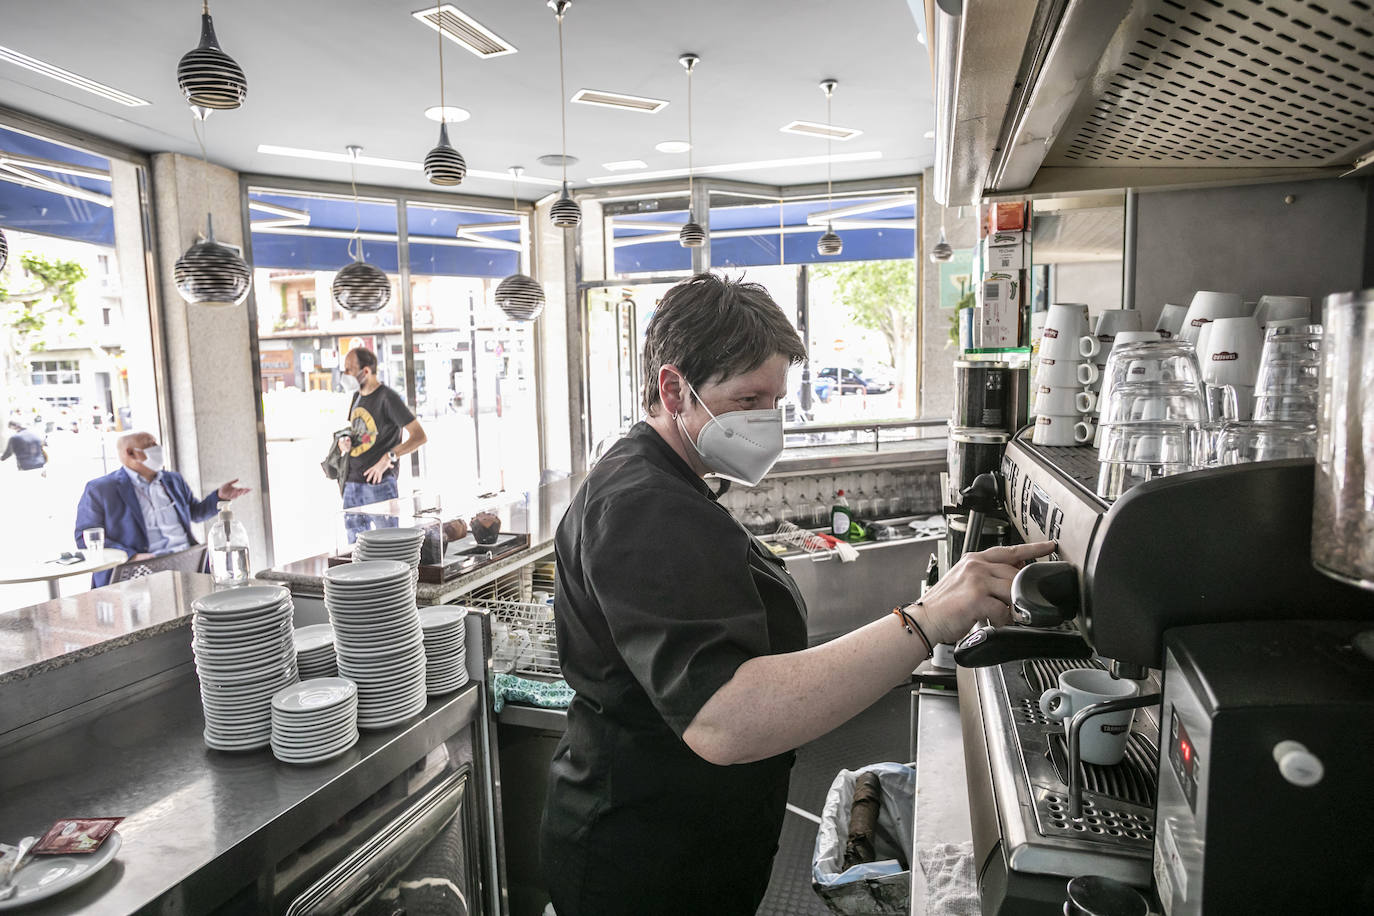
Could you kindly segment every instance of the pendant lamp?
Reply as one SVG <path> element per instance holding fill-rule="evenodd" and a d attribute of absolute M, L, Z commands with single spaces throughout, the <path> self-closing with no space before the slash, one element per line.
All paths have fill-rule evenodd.
<path fill-rule="evenodd" d="M 697 55 L 688 53 L 681 56 L 679 62 L 687 72 L 688 128 L 689 185 L 688 210 L 688 222 L 680 229 L 679 240 L 682 247 L 693 248 L 701 247 L 705 244 L 706 234 L 702 226 L 695 221 L 693 210 L 694 199 L 693 192 L 693 167 L 692 106 L 692 75 L 699 59 Z"/>
<path fill-rule="evenodd" d="M 0 270 L 2 270 L 7 262 L 8 252 L 8 244 L 3 230 L 0 230 Z"/>
<path fill-rule="evenodd" d="M 207 227 L 204 236 L 190 247 L 174 264 L 174 283 L 187 303 L 211 306 L 237 306 L 245 300 L 251 284 L 251 271 L 242 257 L 232 249 L 217 242 L 214 236 L 211 217 L 207 212 Z"/>
<path fill-rule="evenodd" d="M 545 304 L 545 296 L 541 284 L 525 274 L 518 271 L 500 281 L 495 292 L 496 303 L 509 318 L 516 321 L 533 321 L 541 314 Z M 510 170 L 512 174 L 513 210 L 519 220 L 519 206 L 515 183 L 523 170 L 521 166 L 512 166 Z"/>
<path fill-rule="evenodd" d="M 467 172 L 466 160 L 452 145 L 449 139 L 446 122 L 447 112 L 444 95 L 443 43 L 444 33 L 442 22 L 442 7 L 436 7 L 436 29 L 439 45 L 439 69 L 441 102 L 440 106 L 441 118 L 439 142 L 426 156 L 423 163 L 423 169 L 430 183 L 439 186 L 454 186 L 461 183 Z"/>
<path fill-rule="evenodd" d="M 937 263 L 951 261 L 954 252 L 952 247 L 946 240 L 945 231 L 942 220 L 939 241 L 931 249 L 929 256 L 931 261 Z"/>
<path fill-rule="evenodd" d="M 550 213 L 551 222 L 556 226 L 562 228 L 575 228 L 581 224 L 581 207 L 570 197 L 567 174 L 566 112 L 564 77 L 564 50 L 562 29 L 564 14 L 571 4 L 571 0 L 548 0 L 548 6 L 555 12 L 558 28 L 560 87 L 559 105 L 562 122 L 562 152 L 563 158 L 562 193 L 558 200 L 551 206 Z"/>
<path fill-rule="evenodd" d="M 179 292 L 189 304 L 212 306 L 237 306 L 245 300 L 251 285 L 251 271 L 247 263 L 235 250 L 216 242 L 209 207 L 208 176 L 208 156 L 203 134 L 204 122 L 210 112 L 203 106 L 193 106 L 193 129 L 202 152 L 203 188 L 207 216 L 205 233 L 183 253 L 174 266 L 174 282 Z"/>
<path fill-rule="evenodd" d="M 843 244 L 841 237 L 833 231 L 833 226 L 827 221 L 827 230 L 817 241 L 817 250 L 819 254 L 826 256 L 838 255 L 842 252 Z M 835 79 L 827 79 L 821 82 L 820 87 L 826 97 L 827 109 L 826 123 L 828 130 L 831 125 L 831 101 L 834 91 L 838 84 Z M 832 164 L 831 157 L 832 139 L 827 132 L 827 210 L 832 209 Z"/>
<path fill-rule="evenodd" d="M 200 44 L 180 59 L 177 69 L 177 82 L 189 105 L 208 110 L 230 110 L 240 108 L 246 96 L 247 86 L 245 74 L 238 64 L 220 49 L 208 7 L 208 0 L 204 0 Z"/>
<path fill-rule="evenodd" d="M 351 145 L 346 148 L 350 158 L 351 185 L 355 207 L 355 228 L 353 237 L 349 240 L 348 251 L 355 260 L 336 273 L 331 289 L 331 296 L 338 306 L 348 312 L 367 313 L 379 311 L 389 303 L 391 296 L 391 283 L 385 273 L 375 266 L 365 262 L 359 230 L 361 222 L 359 200 L 356 188 L 356 161 L 362 150 L 361 146 Z M 353 248 L 356 243 L 356 256 Z"/>

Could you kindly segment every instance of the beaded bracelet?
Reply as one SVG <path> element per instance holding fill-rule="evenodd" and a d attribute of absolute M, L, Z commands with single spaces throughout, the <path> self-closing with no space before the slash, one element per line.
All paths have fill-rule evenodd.
<path fill-rule="evenodd" d="M 893 609 L 892 613 L 900 618 L 907 633 L 918 635 L 927 648 L 928 656 L 933 656 L 933 645 L 913 615 L 901 606 Z M 918 607 L 924 606 L 921 601 L 917 601 L 913 606 Z"/>

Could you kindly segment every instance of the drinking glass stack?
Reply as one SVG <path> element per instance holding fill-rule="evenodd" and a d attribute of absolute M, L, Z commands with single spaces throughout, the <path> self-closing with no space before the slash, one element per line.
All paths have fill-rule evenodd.
<path fill-rule="evenodd" d="M 1228 419 L 1220 425 L 1215 437 L 1214 463 L 1224 465 L 1276 459 L 1310 457 L 1315 455 L 1319 392 L 1319 378 L 1323 334 L 1321 325 L 1285 323 L 1270 326 L 1266 333 L 1253 388 L 1253 421 L 1243 420 L 1245 411 L 1236 411 L 1242 419 Z"/>
<path fill-rule="evenodd" d="M 302 680 L 331 677 L 336 677 L 338 673 L 334 642 L 334 633 L 330 624 L 318 624 L 299 628 L 294 631 L 294 638 L 299 673 Z"/>
<path fill-rule="evenodd" d="M 465 645 L 466 609 L 449 607 L 432 607 L 419 610 L 424 645 L 426 680 L 426 693 L 432 697 L 456 691 L 467 683 L 468 677 L 465 660 Z"/>
<path fill-rule="evenodd" d="M 415 602 L 415 584 L 411 567 L 397 560 L 355 562 L 330 568 L 324 574 L 325 602 L 334 632 L 339 674 L 358 684 L 358 727 L 365 729 L 381 729 L 395 725 L 422 711 L 426 702 L 425 655 L 422 632 Z"/>
<path fill-rule="evenodd" d="M 357 687 L 352 681 L 341 678 L 319 678 L 305 681 L 285 688 L 271 698 L 271 745 L 274 756 L 283 762 L 303 765 L 319 763 L 340 755 L 356 744 L 359 738 L 357 727 Z"/>
<path fill-rule="evenodd" d="M 218 592 L 196 599 L 192 604 L 192 643 L 206 723 L 204 742 L 213 749 L 228 751 L 253 750 L 268 746 L 272 729 L 272 696 L 298 680 L 292 625 L 293 607 L 289 590 L 276 586 L 247 586 Z"/>
<path fill-rule="evenodd" d="M 1205 406 L 1199 369 L 1192 345 L 1180 340 L 1154 340 L 1117 346 L 1109 357 L 1106 370 L 1108 391 L 1102 409 L 1098 495 L 1113 501 L 1138 483 L 1202 467 L 1206 458 L 1202 435 Z"/>

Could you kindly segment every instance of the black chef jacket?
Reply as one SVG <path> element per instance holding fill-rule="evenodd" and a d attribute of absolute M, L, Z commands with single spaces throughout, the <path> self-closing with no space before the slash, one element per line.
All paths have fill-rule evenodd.
<path fill-rule="evenodd" d="M 687 464 L 646 423 L 639 423 L 605 455 L 588 476 L 557 531 L 557 633 L 562 673 L 577 693 L 568 711 L 568 726 L 552 761 L 540 846 L 544 876 L 559 916 L 647 916 L 654 913 L 753 914 L 765 893 L 783 817 L 793 752 L 736 766 L 714 766 L 696 755 L 680 737 L 703 705 L 750 658 L 806 648 L 806 607 L 785 567 L 735 521 Z"/>

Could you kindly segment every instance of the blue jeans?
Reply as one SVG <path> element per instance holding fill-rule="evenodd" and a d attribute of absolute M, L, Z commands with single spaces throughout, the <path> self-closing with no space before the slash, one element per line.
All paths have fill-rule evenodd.
<path fill-rule="evenodd" d="M 343 491 L 343 507 L 346 509 L 394 499 L 398 497 L 397 477 L 393 475 L 382 479 L 379 484 L 370 484 L 363 482 L 346 482 Z M 396 527 L 398 523 L 396 516 L 349 513 L 344 516 L 349 544 L 355 543 L 356 535 L 362 531 L 385 527 Z"/>

